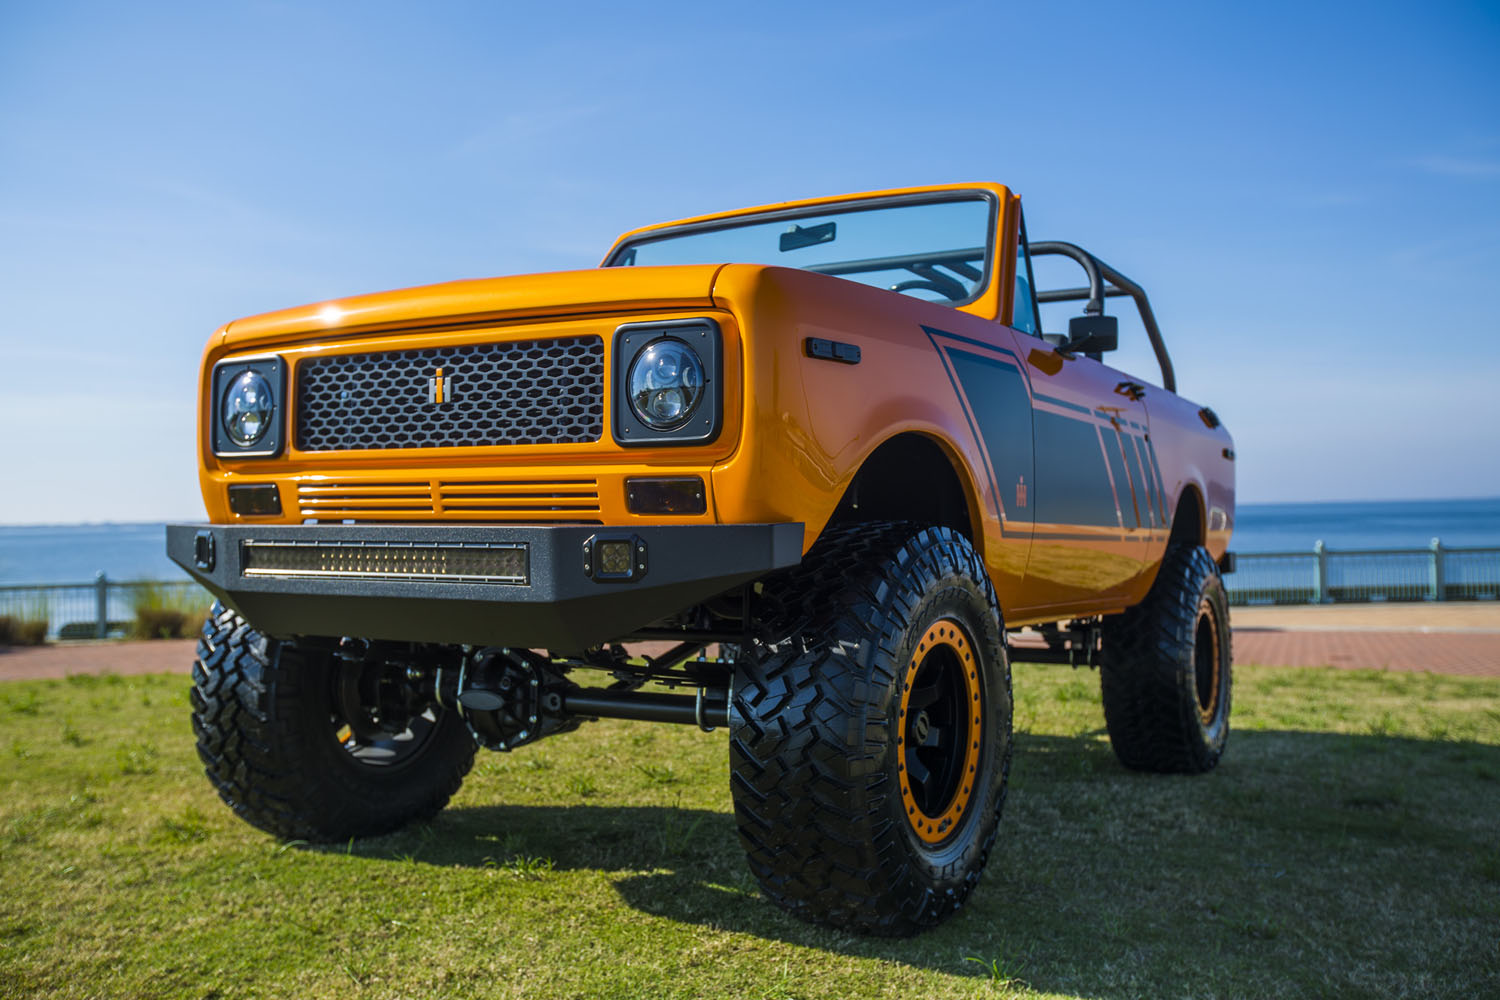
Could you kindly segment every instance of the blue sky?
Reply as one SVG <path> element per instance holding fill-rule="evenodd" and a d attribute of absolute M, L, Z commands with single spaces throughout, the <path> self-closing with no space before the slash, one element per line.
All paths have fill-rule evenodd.
<path fill-rule="evenodd" d="M 0 2 L 0 454 L 4 457 L 0 523 L 201 518 L 192 442 L 196 367 L 206 335 L 233 317 L 355 293 L 457 278 L 593 266 L 618 233 L 641 224 L 742 205 L 889 186 L 993 178 L 1023 194 L 1031 237 L 1079 241 L 1148 288 L 1186 396 L 1215 407 L 1237 438 L 1243 502 L 1500 495 L 1500 422 L 1494 418 L 1500 335 L 1500 4 L 907 4 L 95 3 Z"/>

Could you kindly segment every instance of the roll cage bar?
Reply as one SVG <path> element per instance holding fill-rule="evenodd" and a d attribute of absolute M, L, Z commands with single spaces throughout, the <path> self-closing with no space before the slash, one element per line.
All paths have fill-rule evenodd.
<path fill-rule="evenodd" d="M 1105 298 L 1129 296 L 1133 299 L 1162 372 L 1163 388 L 1176 393 L 1175 373 L 1158 325 L 1144 288 L 1077 245 L 1060 241 L 1040 241 L 1027 244 L 1031 257 L 1050 255 L 1064 256 L 1073 259 L 1082 266 L 1089 280 L 1088 287 L 1066 288 L 1035 292 L 1037 302 L 1085 301 L 1084 311 L 1085 315 L 1103 315 Z"/>

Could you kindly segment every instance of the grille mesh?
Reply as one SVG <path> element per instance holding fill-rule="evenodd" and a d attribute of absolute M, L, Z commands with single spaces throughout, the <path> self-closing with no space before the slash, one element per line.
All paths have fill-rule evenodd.
<path fill-rule="evenodd" d="M 574 443 L 598 441 L 603 431 L 603 342 L 599 336 L 579 337 L 333 356 L 303 361 L 297 368 L 297 448 L 306 451 L 389 449 Z M 440 368 L 447 382 L 442 388 L 443 403 L 434 402 L 434 379 Z"/>

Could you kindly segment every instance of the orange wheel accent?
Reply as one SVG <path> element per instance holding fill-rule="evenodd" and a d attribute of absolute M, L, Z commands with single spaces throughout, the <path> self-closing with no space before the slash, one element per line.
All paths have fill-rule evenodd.
<path fill-rule="evenodd" d="M 1205 727 L 1212 723 L 1219 710 L 1221 672 L 1218 617 L 1212 604 L 1206 597 L 1200 604 L 1195 625 L 1194 666 L 1200 718 Z"/>
<path fill-rule="evenodd" d="M 983 732 L 982 720 L 985 707 L 980 663 L 969 635 L 958 622 L 944 617 L 933 624 L 919 641 L 902 678 L 897 734 L 899 784 L 904 811 L 913 831 L 926 843 L 938 844 L 957 830 L 975 796 Z"/>

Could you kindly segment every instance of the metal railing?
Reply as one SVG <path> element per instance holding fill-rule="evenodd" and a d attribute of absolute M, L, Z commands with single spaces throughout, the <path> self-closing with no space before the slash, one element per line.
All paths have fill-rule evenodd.
<path fill-rule="evenodd" d="M 152 607 L 189 608 L 201 604 L 205 614 L 213 597 L 194 581 L 113 581 L 101 572 L 91 583 L 0 585 L 0 614 L 24 621 L 46 620 L 48 638 L 75 639 L 118 637 L 131 633 L 139 609 Z"/>
<path fill-rule="evenodd" d="M 1224 579 L 1232 605 L 1296 604 L 1350 602 L 1500 600 L 1500 548 L 1449 548 L 1436 539 L 1426 548 L 1370 550 L 1330 550 L 1320 541 L 1308 552 L 1236 553 L 1236 571 Z M 191 608 L 200 604 L 205 612 L 213 600 L 210 594 L 194 581 L 113 581 L 101 573 L 91 583 L 0 585 L 0 615 L 27 621 L 46 620 L 48 639 L 105 638 L 129 634 L 141 607 Z"/>
<path fill-rule="evenodd" d="M 1231 605 L 1410 601 L 1500 600 L 1500 548 L 1449 548 L 1435 538 L 1428 548 L 1368 550 L 1330 550 L 1319 540 L 1310 552 L 1236 553 L 1236 571 L 1225 580 Z"/>

